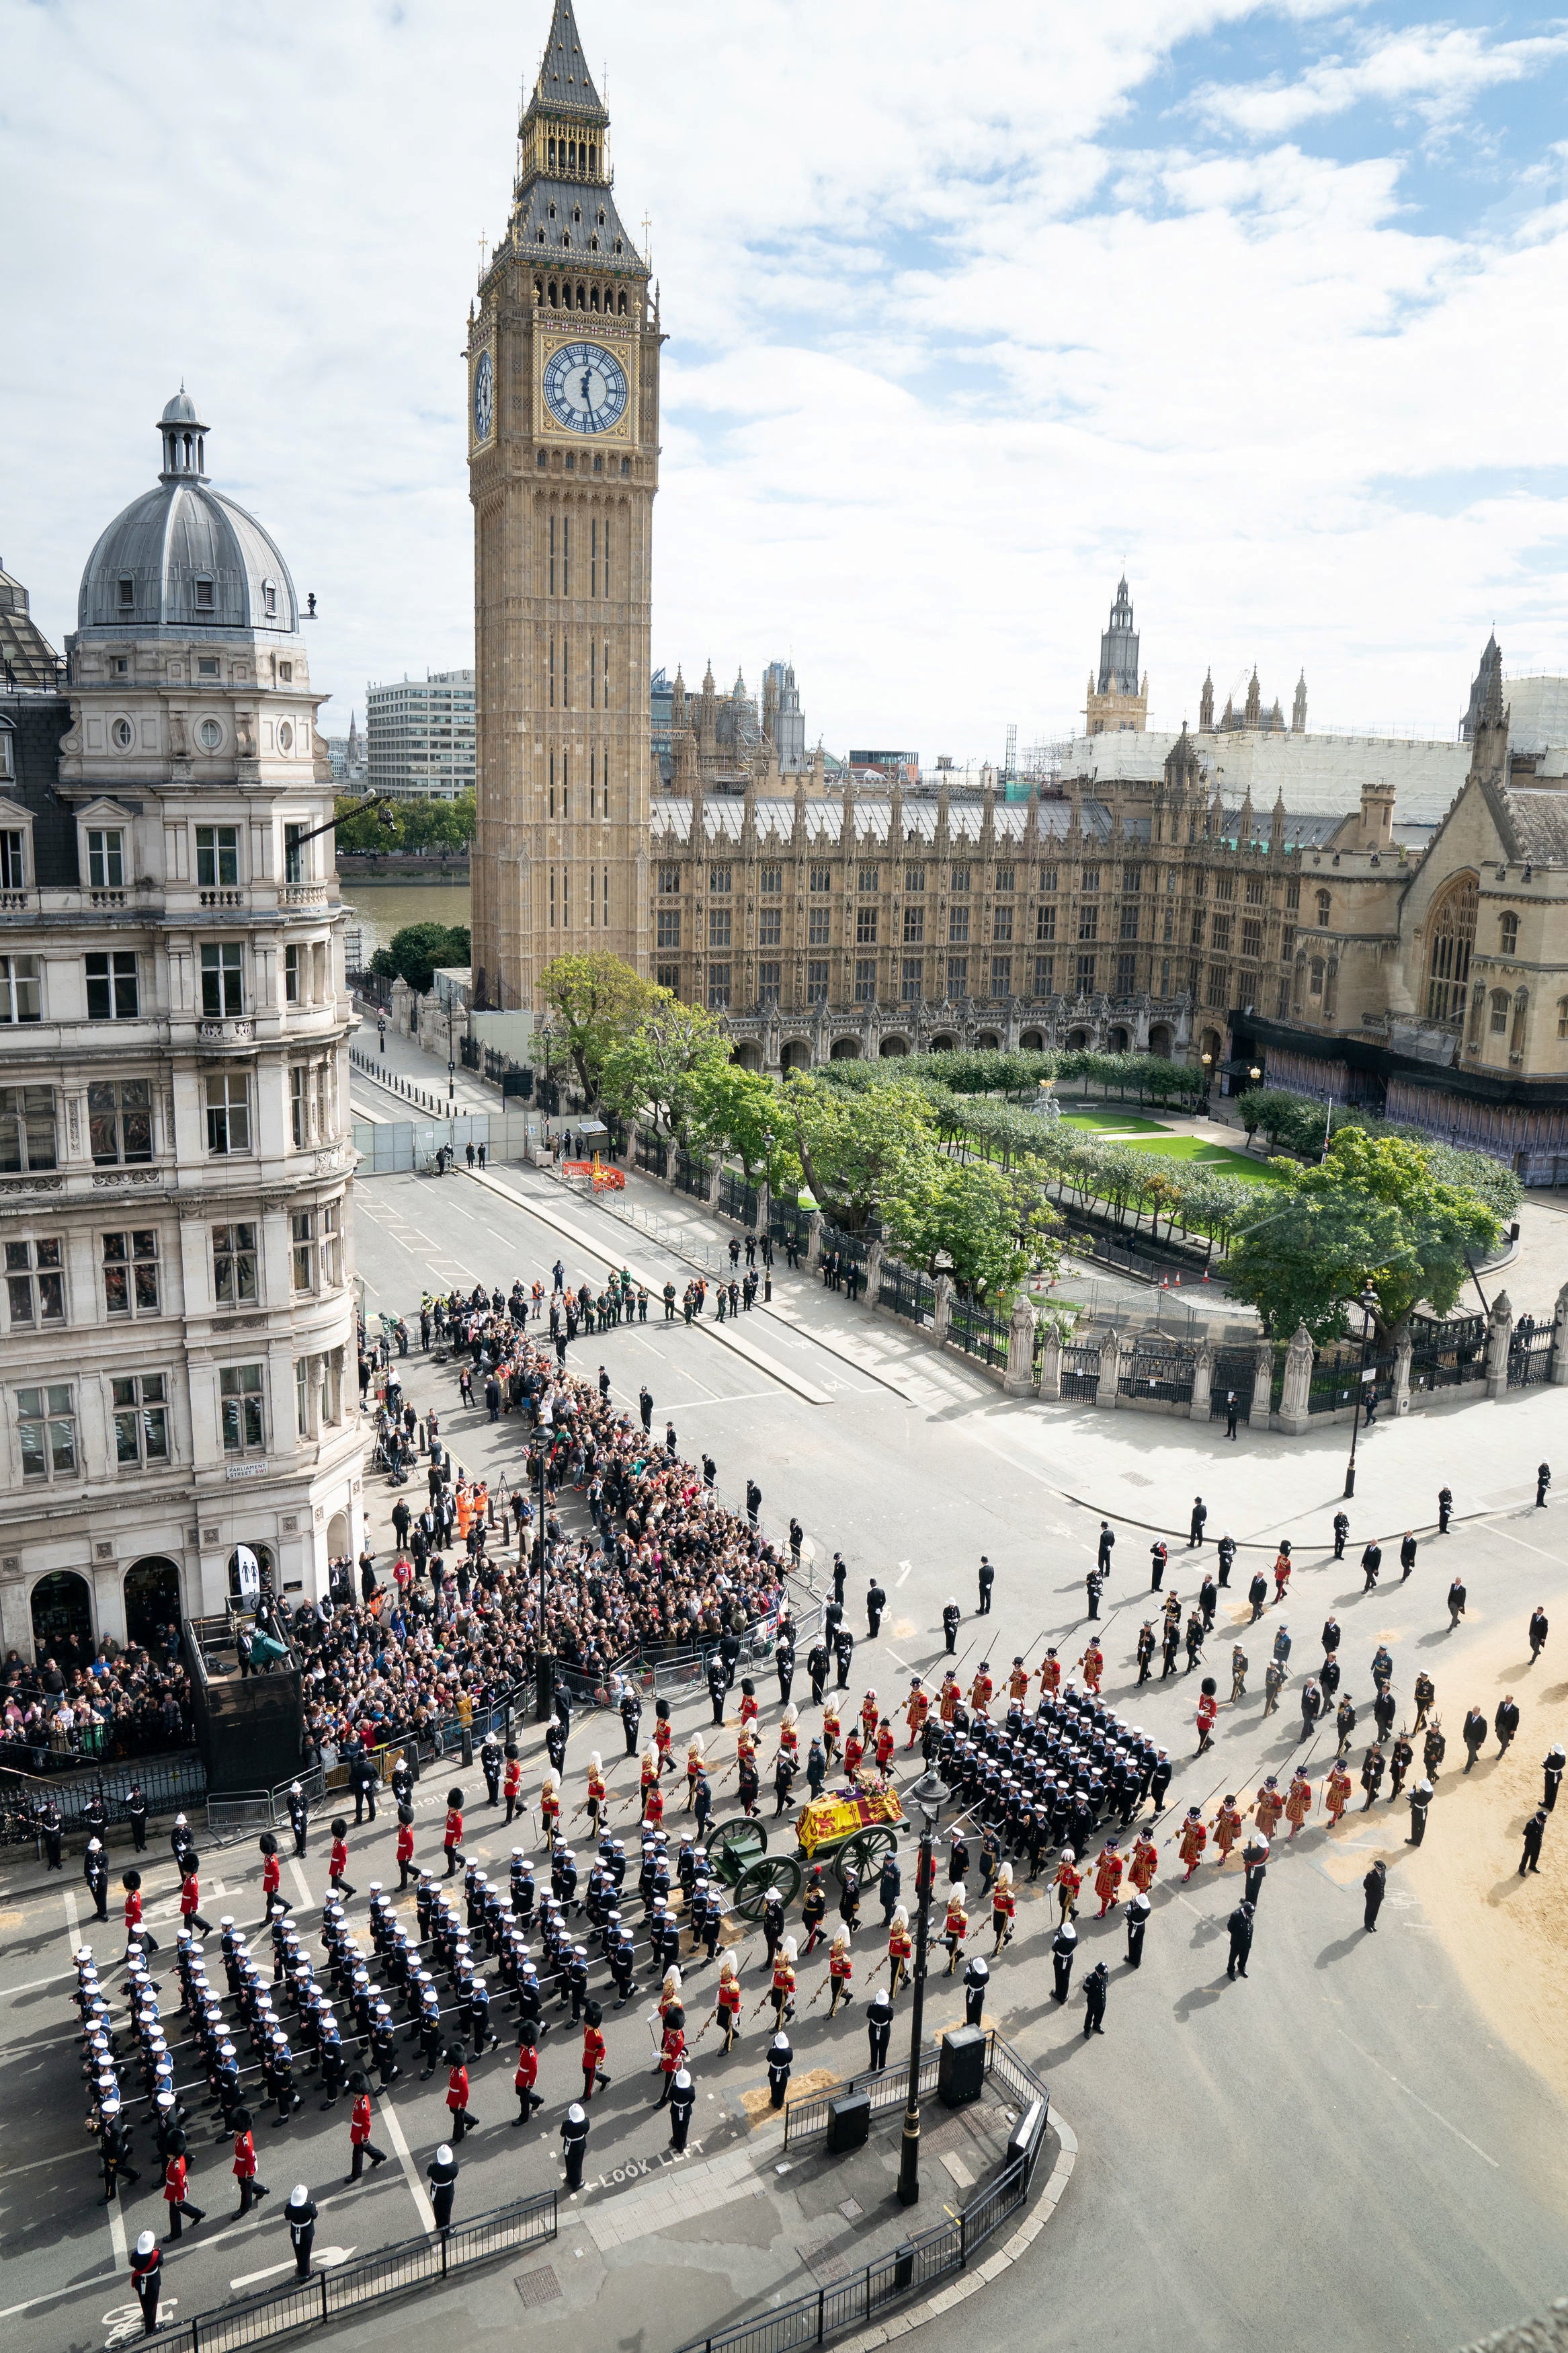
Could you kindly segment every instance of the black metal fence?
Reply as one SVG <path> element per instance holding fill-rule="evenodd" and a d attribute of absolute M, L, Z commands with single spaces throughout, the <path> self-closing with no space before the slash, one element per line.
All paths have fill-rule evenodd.
<path fill-rule="evenodd" d="M 864 1271 L 868 1252 L 868 1244 L 866 1236 L 849 1234 L 825 1220 L 821 1230 L 820 1255 L 825 1261 L 837 1252 L 845 1267 L 852 1264 Z"/>
<path fill-rule="evenodd" d="M 919 1270 L 908 1268 L 895 1260 L 884 1259 L 881 1266 L 878 1303 L 916 1324 L 931 1322 L 934 1314 L 935 1287 L 931 1279 Z"/>
<path fill-rule="evenodd" d="M 636 1153 L 636 1166 L 640 1169 L 653 1172 L 662 1176 L 665 1168 L 666 1143 L 664 1138 L 647 1130 L 639 1130 Z"/>
<path fill-rule="evenodd" d="M 774 1198 L 770 1201 L 769 1232 L 776 1242 L 793 1241 L 797 1251 L 803 1255 L 808 1247 L 811 1214 L 797 1204 Z"/>
<path fill-rule="evenodd" d="M 755 1227 L 759 1201 L 758 1189 L 739 1175 L 726 1168 L 720 1175 L 717 1206 L 721 1213 L 749 1229 Z"/>
<path fill-rule="evenodd" d="M 1061 1351 L 1060 1391 L 1063 1400 L 1093 1403 L 1097 1400 L 1100 1377 L 1100 1349 L 1098 1343 L 1068 1342 Z"/>
<path fill-rule="evenodd" d="M 693 1197 L 706 1199 L 710 1183 L 710 1171 L 706 1164 L 678 1148 L 675 1156 L 674 1179 L 676 1189 Z"/>
<path fill-rule="evenodd" d="M 554 2240 L 557 2235 L 557 2192 L 552 2190 L 483 2215 L 450 2232 L 404 2242 L 356 2261 L 318 2270 L 309 2280 L 231 2303 L 189 2319 L 167 2322 L 158 2332 L 158 2344 L 177 2353 L 232 2353 L 321 2324 L 379 2301 L 445 2279 L 477 2263 Z"/>
<path fill-rule="evenodd" d="M 100 1796 L 110 1825 L 129 1820 L 129 1792 L 139 1784 L 152 1817 L 199 1810 L 205 1801 L 207 1785 L 205 1766 L 195 1749 L 136 1761 L 83 1765 L 81 1759 L 58 1759 L 68 1770 L 39 1775 L 24 1759 L 29 1753 L 9 1746 L 0 1766 L 0 1844 L 37 1843 L 37 1810 L 49 1799 L 58 1806 L 66 1833 L 80 1830 L 89 1799 Z"/>
<path fill-rule="evenodd" d="M 1538 1324 L 1528 1315 L 1514 1326 L 1510 1344 L 1507 1386 L 1510 1389 L 1544 1384 L 1551 1379 L 1554 1334 L 1552 1324 Z"/>
<path fill-rule="evenodd" d="M 1196 1351 L 1189 1346 L 1149 1337 L 1138 1339 L 1123 1360 L 1119 1377 L 1119 1394 L 1132 1399 L 1180 1405 L 1192 1403 Z"/>
<path fill-rule="evenodd" d="M 1233 1397 L 1238 1419 L 1244 1419 L 1250 1414 L 1255 1388 L 1257 1356 L 1255 1348 L 1215 1350 L 1213 1359 L 1210 1397 L 1210 1419 L 1227 1419 Z"/>
<path fill-rule="evenodd" d="M 846 2280 L 816 2290 L 680 2348 L 680 2353 L 793 2353 L 869 2323 L 877 2312 L 963 2269 L 1027 2197 L 1040 2152 L 1046 2144 L 1050 2093 L 992 2033 L 987 2040 L 986 2072 L 998 2074 L 1032 2120 L 1025 2148 L 960 2211 L 877 2258 Z M 826 2126 L 827 2099 L 855 2088 L 869 2091 L 874 2109 L 903 2105 L 908 2081 L 900 2070 L 860 2078 L 786 2107 L 786 2140 Z M 921 2054 L 921 2095 L 936 2080 L 936 2053 Z"/>
<path fill-rule="evenodd" d="M 1486 1318 L 1479 1314 L 1439 1321 L 1420 1317 L 1411 1319 L 1412 1347 L 1410 1378 L 1412 1393 L 1430 1392 L 1486 1377 Z"/>
<path fill-rule="evenodd" d="M 947 1334 L 950 1344 L 995 1367 L 1005 1369 L 1009 1354 L 1010 1324 L 980 1303 L 953 1302 L 950 1315 Z"/>

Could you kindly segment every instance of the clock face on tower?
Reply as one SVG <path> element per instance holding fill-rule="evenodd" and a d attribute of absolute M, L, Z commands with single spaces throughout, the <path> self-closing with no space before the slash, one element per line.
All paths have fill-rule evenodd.
<path fill-rule="evenodd" d="M 543 398 L 552 418 L 563 428 L 581 435 L 605 432 L 619 424 L 626 412 L 628 394 L 626 375 L 618 360 L 600 344 L 580 340 L 556 348 L 545 364 L 542 378 Z"/>
<path fill-rule="evenodd" d="M 487 350 L 479 354 L 474 372 L 472 399 L 472 411 L 475 439 L 481 444 L 489 438 L 493 422 L 493 367 L 490 353 Z"/>

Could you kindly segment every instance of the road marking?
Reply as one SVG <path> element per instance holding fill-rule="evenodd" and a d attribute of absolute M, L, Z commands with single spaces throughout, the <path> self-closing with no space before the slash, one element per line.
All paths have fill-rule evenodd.
<path fill-rule="evenodd" d="M 314 1908 L 315 1900 L 298 1856 L 289 1856 L 288 1860 L 300 1901 L 306 1908 Z"/>
<path fill-rule="evenodd" d="M 1500 2170 L 1498 2162 L 1449 2120 L 1418 2095 L 1405 2083 L 1359 2045 L 1340 2029 L 1342 2035 L 1361 2056 L 1408 2096 L 1431 2117 L 1441 2125 L 1494 2169 Z"/>
<path fill-rule="evenodd" d="M 238 2292 L 295 2269 L 294 2261 L 291 2257 L 260 2270 L 231 2279 L 229 2284 L 231 2292 Z M 341 2247 L 336 2245 L 315 2249 L 312 2255 L 313 2265 L 317 2268 L 331 2268 L 348 2260 L 355 2251 L 353 2246 Z"/>
<path fill-rule="evenodd" d="M 1511 1534 L 1509 1530 L 1494 1525 L 1491 1532 L 1519 1546 L 1552 1561 L 1560 1568 L 1563 1565 L 1563 1556 L 1547 1552 Z"/>
<path fill-rule="evenodd" d="M 62 1893 L 70 1958 L 74 1966 L 76 1954 L 81 1943 L 79 1912 L 76 1896 L 72 1889 L 65 1888 Z"/>
<path fill-rule="evenodd" d="M 121 2196 L 118 2191 L 115 2199 L 107 2211 L 116 2269 L 120 2273 L 129 2268 L 129 2250 L 121 2202 Z"/>
<path fill-rule="evenodd" d="M 412 2158 L 407 2142 L 390 2100 L 384 2100 L 381 2106 L 380 2118 L 392 2140 L 424 2228 L 433 2233 L 436 2228 L 433 2209 Z"/>
<path fill-rule="evenodd" d="M 900 1586 L 904 1583 L 911 1571 L 912 1564 L 910 1560 L 902 1560 L 899 1565 L 899 1575 L 895 1583 Z"/>

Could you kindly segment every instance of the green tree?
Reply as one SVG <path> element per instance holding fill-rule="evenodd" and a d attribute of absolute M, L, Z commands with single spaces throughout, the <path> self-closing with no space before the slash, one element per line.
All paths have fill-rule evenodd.
<path fill-rule="evenodd" d="M 889 1246 L 899 1257 L 933 1271 L 938 1251 L 947 1252 L 956 1282 L 971 1292 L 998 1300 L 1012 1291 L 1026 1270 L 1037 1266 L 1054 1277 L 1059 1260 L 1059 1219 L 1029 1181 L 984 1163 L 960 1163 L 938 1155 L 930 1166 L 912 1160 L 883 1204 L 884 1228 Z"/>
<path fill-rule="evenodd" d="M 417 993 L 426 994 L 433 987 L 436 967 L 468 967 L 471 959 L 471 935 L 468 927 L 449 927 L 431 921 L 405 927 L 395 934 L 388 944 L 374 952 L 370 970 L 385 977 L 402 976 Z"/>
<path fill-rule="evenodd" d="M 936 1143 L 934 1113 L 929 1094 L 916 1082 L 896 1081 L 852 1094 L 837 1088 L 814 1072 L 792 1076 L 779 1094 L 789 1138 L 815 1198 L 830 1219 L 847 1232 L 858 1233 L 883 1202 L 932 1182 L 941 1155 Z"/>
<path fill-rule="evenodd" d="M 706 1074 L 728 1068 L 730 1048 L 721 1023 L 704 1009 L 685 1004 L 668 991 L 656 988 L 636 1027 L 607 1051 L 600 1074 L 601 1102 L 624 1116 L 650 1113 L 655 1129 L 671 1137 L 685 1131 L 697 1086 Z"/>
<path fill-rule="evenodd" d="M 1424 1301 L 1440 1316 L 1451 1311 L 1469 1276 L 1469 1261 L 1498 1240 L 1501 1224 L 1496 1211 L 1469 1188 L 1446 1183 L 1435 1175 L 1424 1147 L 1411 1139 L 1344 1128 L 1335 1135 L 1323 1164 L 1301 1173 L 1282 1201 L 1278 1189 L 1240 1226 L 1231 1250 L 1228 1274 L 1231 1289 L 1258 1307 L 1271 1335 L 1287 1338 L 1300 1321 L 1319 1342 L 1346 1331 L 1348 1303 L 1369 1284 L 1377 1300 L 1376 1329 L 1385 1338 Z"/>
<path fill-rule="evenodd" d="M 770 1160 L 768 1136 L 774 1137 L 773 1175 L 777 1176 L 777 1142 L 784 1131 L 779 1082 L 758 1071 L 752 1071 L 714 1057 L 694 1069 L 688 1092 L 687 1124 L 698 1145 L 712 1145 L 737 1156 L 748 1179 Z"/>
<path fill-rule="evenodd" d="M 572 1061 L 585 1097 L 597 1101 L 604 1065 L 612 1050 L 631 1035 L 658 992 L 629 965 L 612 953 L 599 951 L 558 956 L 542 967 L 537 983 L 540 997 L 554 1015 L 550 1027 Z"/>

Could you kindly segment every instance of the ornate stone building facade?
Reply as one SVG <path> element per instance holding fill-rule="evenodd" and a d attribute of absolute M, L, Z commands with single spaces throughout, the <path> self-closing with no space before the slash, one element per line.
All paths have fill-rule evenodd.
<path fill-rule="evenodd" d="M 149 1638 L 157 1623 L 221 1609 L 243 1544 L 253 1546 L 289 1591 L 324 1592 L 329 1556 L 353 1552 L 363 1531 L 351 1252 L 346 999 L 330 831 L 333 796 L 298 601 L 284 558 L 261 525 L 207 480 L 205 425 L 184 391 L 164 410 L 161 478 L 108 527 L 86 565 L 65 682 L 13 683 L 0 694 L 0 1639 L 24 1654 L 74 1640 Z"/>

